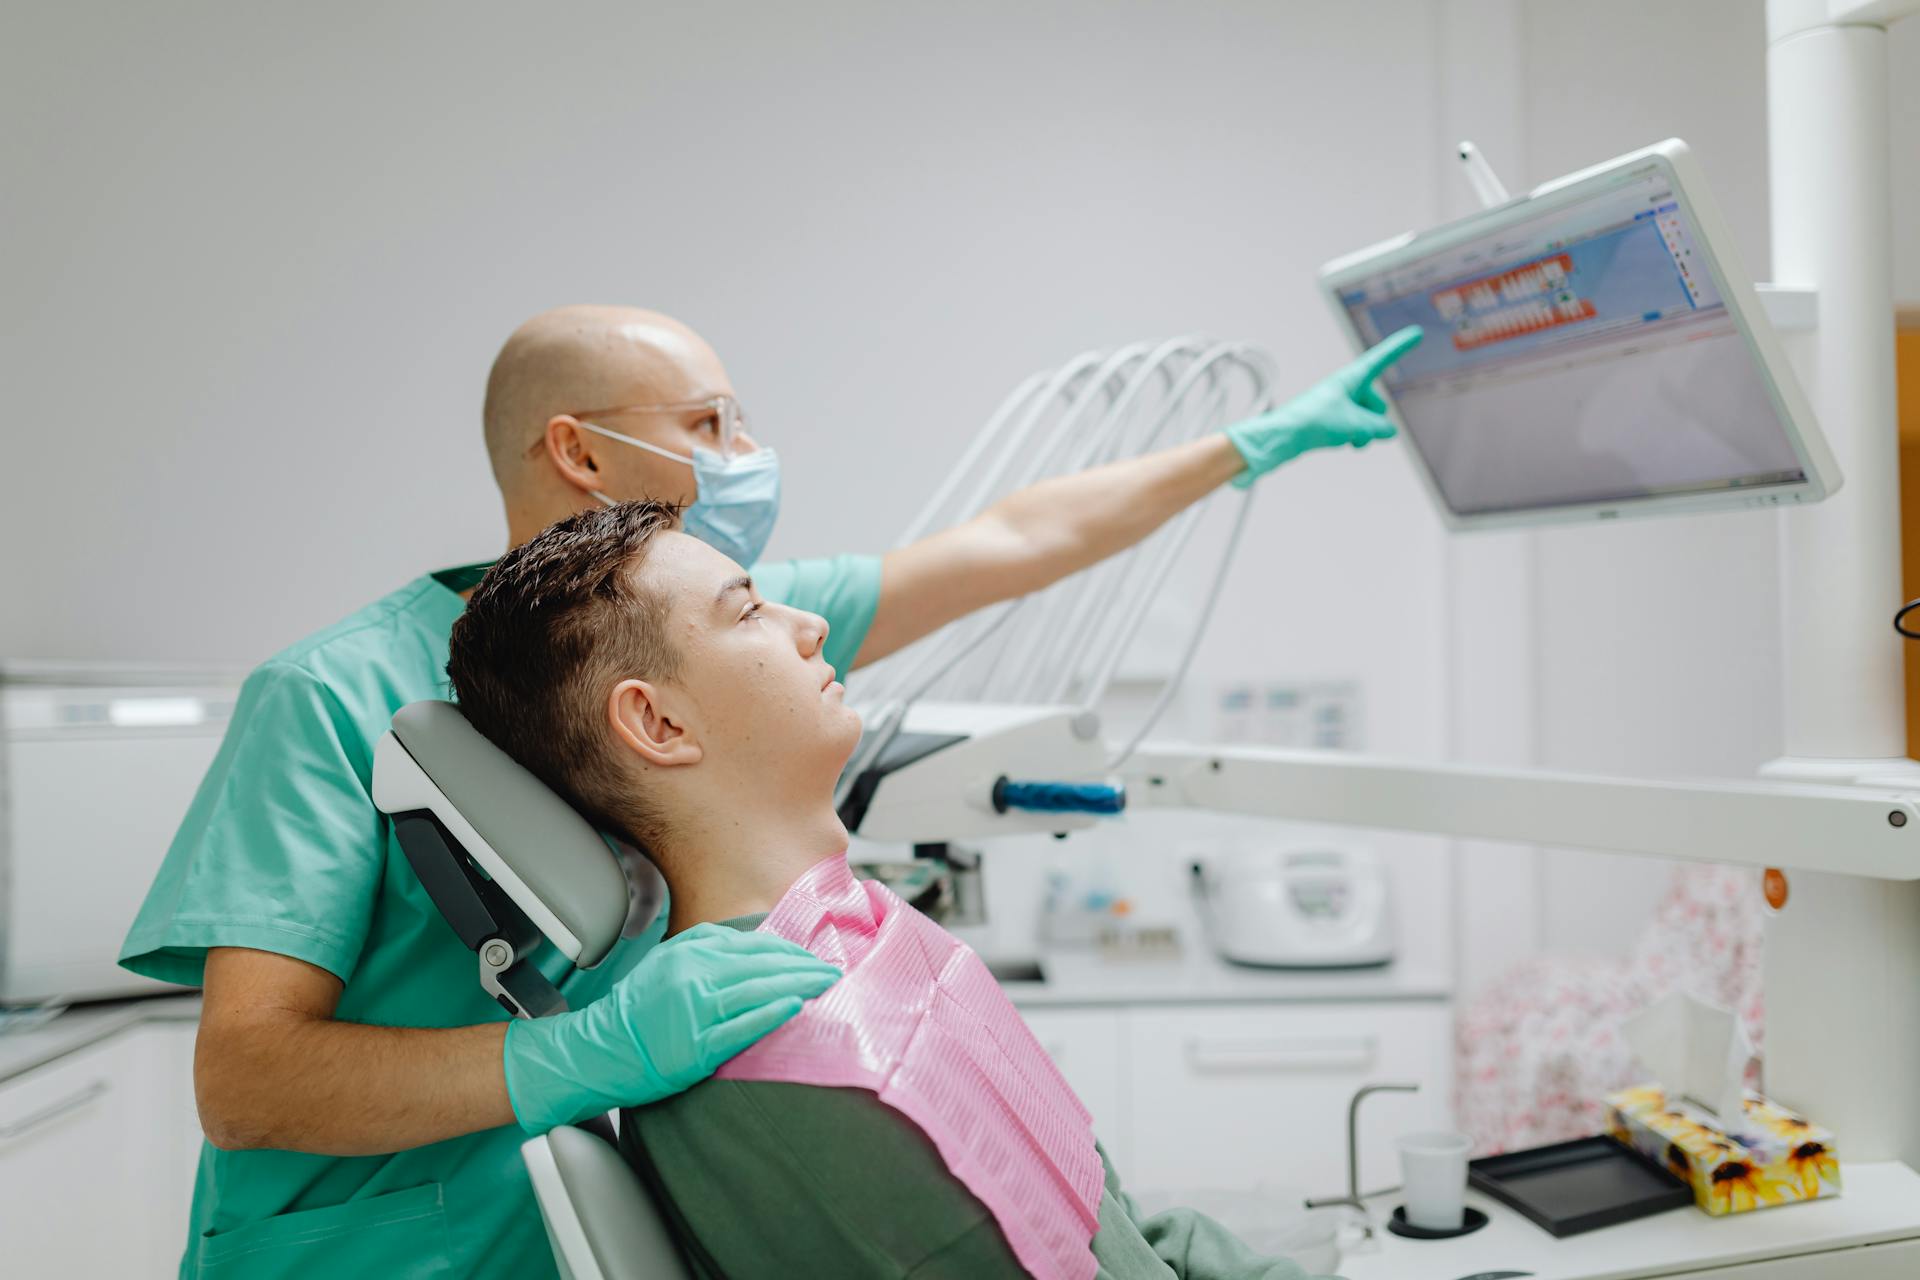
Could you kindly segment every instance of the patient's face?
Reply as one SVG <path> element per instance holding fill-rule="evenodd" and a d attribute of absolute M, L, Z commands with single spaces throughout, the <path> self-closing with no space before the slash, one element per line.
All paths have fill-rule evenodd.
<path fill-rule="evenodd" d="M 658 535 L 640 571 L 648 584 L 669 603 L 668 631 L 682 661 L 672 692 L 684 700 L 689 725 L 704 749 L 703 762 L 742 779 L 744 785 L 775 785 L 807 795 L 814 788 L 830 789 L 862 731 L 858 714 L 844 703 L 844 690 L 821 652 L 829 627 L 819 616 L 762 600 L 743 569 L 719 551 L 690 536 L 678 532 Z"/>

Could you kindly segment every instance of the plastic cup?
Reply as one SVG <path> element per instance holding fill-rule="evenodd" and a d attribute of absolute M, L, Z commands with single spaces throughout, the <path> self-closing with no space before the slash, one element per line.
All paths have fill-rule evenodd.
<path fill-rule="evenodd" d="M 1457 1231 L 1463 1226 L 1468 1157 L 1472 1143 L 1466 1135 L 1449 1132 L 1422 1132 L 1402 1136 L 1398 1140 L 1406 1200 L 1404 1213 L 1410 1226 L 1433 1231 Z"/>

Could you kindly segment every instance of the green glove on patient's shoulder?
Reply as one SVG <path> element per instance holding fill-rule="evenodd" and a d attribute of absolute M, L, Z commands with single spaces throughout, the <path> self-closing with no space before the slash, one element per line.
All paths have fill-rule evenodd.
<path fill-rule="evenodd" d="M 1343 446 L 1364 447 L 1369 441 L 1391 437 L 1396 430 L 1385 414 L 1385 401 L 1373 384 L 1384 371 L 1421 341 L 1424 332 L 1416 325 L 1399 330 L 1286 404 L 1225 429 L 1246 464 L 1246 470 L 1232 482 L 1243 489 L 1272 469 L 1310 450 Z"/>
<path fill-rule="evenodd" d="M 709 1077 L 717 1068 L 798 1014 L 804 1001 L 824 993 L 841 975 L 839 970 L 795 944 L 775 936 L 706 923 L 654 947 L 600 999 L 582 1009 L 545 1018 L 513 1021 L 505 1037 L 504 1066 L 510 1101 L 522 1128 L 536 1134 L 620 1107 L 645 1105 L 672 1096 Z"/>

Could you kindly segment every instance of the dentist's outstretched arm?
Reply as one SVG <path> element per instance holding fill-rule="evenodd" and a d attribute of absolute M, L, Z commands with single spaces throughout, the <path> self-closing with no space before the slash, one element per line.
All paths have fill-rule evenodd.
<path fill-rule="evenodd" d="M 245 948 L 216 948 L 207 953 L 204 1006 L 195 1059 L 195 1088 L 203 1128 L 213 1145 L 229 1149 L 270 1148 L 340 1156 L 385 1154 L 515 1123 L 534 1133 L 621 1106 L 642 1105 L 684 1090 L 791 1017 L 839 977 L 838 971 L 799 948 L 769 935 L 700 926 L 655 947 L 601 999 L 579 1010 L 544 1019 L 448 1028 L 383 1027 L 334 1019 L 342 984 L 332 973 L 289 957 Z"/>
<path fill-rule="evenodd" d="M 1419 327 L 1398 331 L 1285 405 L 1211 435 L 1163 451 L 1044 481 L 1008 496 L 972 519 L 885 555 L 880 599 L 856 666 L 875 661 L 977 609 L 1036 591 L 1136 544 L 1184 509 L 1228 482 L 1244 487 L 1280 465 L 1311 450 L 1364 445 L 1395 434 L 1375 383 L 1382 373 L 1422 339 Z"/>

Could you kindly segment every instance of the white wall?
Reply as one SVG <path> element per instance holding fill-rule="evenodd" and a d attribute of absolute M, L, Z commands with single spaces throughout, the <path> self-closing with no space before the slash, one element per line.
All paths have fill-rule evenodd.
<path fill-rule="evenodd" d="M 6 580 L 0 655 L 254 660 L 431 566 L 494 554 L 504 536 L 479 442 L 479 405 L 487 364 L 511 326 L 536 309 L 571 300 L 630 300 L 683 315 L 721 350 L 762 435 L 782 449 L 790 496 L 773 554 L 881 548 L 1016 379 L 1088 346 L 1192 329 L 1269 345 L 1302 386 L 1347 356 L 1311 276 L 1325 258 L 1440 216 L 1438 7 L 1426 3 L 1117 5 L 1088 2 L 943 6 L 352 4 L 296 11 L 239 4 L 43 6 L 17 17 L 0 57 L 0 110 L 33 125 L 0 138 L 0 165 L 13 181 L 3 330 L 15 402 L 0 490 Z M 1307 459 L 1263 484 L 1244 552 L 1202 658 L 1200 689 L 1243 676 L 1361 680 L 1371 746 L 1433 757 L 1444 751 L 1443 540 L 1402 455 Z M 1401 841 L 1410 898 L 1428 904 L 1418 948 L 1445 962 L 1447 863 L 1440 841 Z"/>
<path fill-rule="evenodd" d="M 580 298 L 641 301 L 685 316 L 716 342 L 766 436 L 784 448 L 794 498 L 774 551 L 802 553 L 881 545 L 1004 390 L 1028 371 L 1087 345 L 1191 328 L 1249 337 L 1280 349 L 1303 383 L 1344 353 L 1310 282 L 1324 256 L 1419 220 L 1430 210 L 1428 139 L 1415 128 L 1433 93 L 1425 5 L 1401 0 L 1363 6 L 1016 4 L 949 6 L 350 5 L 301 10 L 249 6 L 44 5 L 17 16 L 0 58 L 0 102 L 13 121 L 0 154 L 12 188 L 3 340 L 16 400 L 0 502 L 10 579 L 0 653 L 252 660 L 433 564 L 495 552 L 503 535 L 479 443 L 478 407 L 487 364 L 508 329 L 536 308 Z M 1291 478 L 1270 494 L 1275 512 L 1315 498 L 1337 533 L 1392 556 L 1367 514 L 1406 498 L 1402 463 L 1383 457 Z M 1377 92 L 1354 94 L 1350 69 L 1361 62 L 1386 73 Z"/>

